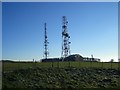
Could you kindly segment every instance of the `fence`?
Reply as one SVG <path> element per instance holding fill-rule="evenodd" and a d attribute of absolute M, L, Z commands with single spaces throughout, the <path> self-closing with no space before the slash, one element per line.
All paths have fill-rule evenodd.
<path fill-rule="evenodd" d="M 109 69 L 120 69 L 120 62 L 87 62 L 73 61 L 72 62 L 70 61 L 66 62 L 4 62 L 2 63 L 3 67 L 2 66 L 3 71 L 6 70 L 4 71 L 8 70 L 12 70 L 26 68 L 32 67 L 33 68 L 37 67 L 44 68 L 55 68 L 53 67 L 60 68 L 72 67 L 81 68 L 99 68 L 106 69 L 104 68 Z"/>
<path fill-rule="evenodd" d="M 104 68 L 115 69 L 119 69 L 120 67 L 120 63 L 116 62 L 76 62 L 72 61 L 74 62 L 46 62 L 48 63 L 44 62 L 43 63 L 44 66 L 40 65 L 42 67 L 55 67 L 62 68 L 67 67 L 71 67 L 84 68 L 82 67 L 89 68 Z"/>

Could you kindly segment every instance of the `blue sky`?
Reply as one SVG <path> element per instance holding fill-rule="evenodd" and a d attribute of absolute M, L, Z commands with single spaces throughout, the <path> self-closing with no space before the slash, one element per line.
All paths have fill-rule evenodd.
<path fill-rule="evenodd" d="M 2 2 L 119 2 L 119 0 L 2 0 Z"/>
<path fill-rule="evenodd" d="M 70 37 L 71 45 L 71 54 L 73 54 L 77 53 L 81 55 L 86 57 L 90 57 L 93 53 L 94 57 L 99 58 L 103 61 L 108 61 L 113 58 L 117 61 L 118 51 L 118 3 L 116 2 L 91 2 L 69 3 L 71 2 L 63 3 L 51 3 L 53 2 L 45 3 L 40 2 L 32 3 L 29 2 L 25 3 L 7 3 L 3 2 L 2 12 L 3 18 L 2 22 L 3 26 L 2 36 L 3 50 L 3 59 L 11 59 L 24 60 L 22 59 L 30 60 L 34 59 L 38 60 L 42 58 L 43 58 L 43 52 L 44 30 L 44 23 L 47 22 L 48 38 L 49 42 L 49 50 L 50 54 L 49 57 L 60 57 L 61 55 L 61 46 L 62 40 L 61 36 L 62 28 L 62 16 L 66 16 L 68 20 L 68 32 L 70 33 L 71 39 Z"/>
<path fill-rule="evenodd" d="M 120 44 L 120 23 L 118 23 L 118 57 L 120 60 L 120 46 L 119 48 Z M 120 3 L 119 1 L 118 8 L 118 15 L 120 15 Z M 120 21 L 120 17 L 118 17 L 118 21 Z"/>
<path fill-rule="evenodd" d="M 2 60 L 2 13 L 0 13 L 0 60 Z M 0 1 L 0 12 L 2 12 L 2 3 Z"/>

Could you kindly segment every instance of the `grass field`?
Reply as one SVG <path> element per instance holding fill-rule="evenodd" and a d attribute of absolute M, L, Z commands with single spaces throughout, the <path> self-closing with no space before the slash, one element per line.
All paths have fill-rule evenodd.
<path fill-rule="evenodd" d="M 15 63 L 9 62 L 5 62 L 1 65 L 3 65 L 3 71 L 7 71 L 11 70 L 22 69 L 32 67 L 34 67 L 46 68 L 55 67 L 62 68 L 69 67 L 84 68 L 105 68 L 110 69 L 108 68 L 113 69 L 119 69 L 120 65 L 120 63 L 114 62 L 110 63 L 112 62 L 13 62 Z"/>
<path fill-rule="evenodd" d="M 119 63 L 97 62 L 35 62 L 37 63 L 29 62 L 4 62 L 3 65 L 3 75 L 2 82 L 3 80 L 2 86 L 4 89 L 7 88 L 66 88 L 66 90 L 70 88 L 120 88 L 120 74 Z"/>

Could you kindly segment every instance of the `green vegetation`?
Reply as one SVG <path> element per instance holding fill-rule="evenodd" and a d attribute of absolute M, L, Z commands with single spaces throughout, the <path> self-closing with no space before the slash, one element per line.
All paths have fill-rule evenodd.
<path fill-rule="evenodd" d="M 4 62 L 3 67 L 4 65 L 3 80 L 3 88 L 120 88 L 120 82 L 119 84 L 120 76 L 120 71 L 118 67 L 118 63 L 109 63 L 91 62 L 53 62 L 35 63 L 31 63 L 33 62 L 27 63 L 18 63 Z"/>
<path fill-rule="evenodd" d="M 4 72 L 3 81 L 3 88 L 119 88 L 119 83 L 118 79 L 120 79 L 120 75 L 119 77 L 120 72 L 120 71 L 119 71 L 115 69 L 105 69 L 85 68 L 73 68 L 75 67 L 67 68 L 42 68 L 36 67 L 38 68 L 31 68 L 15 70 L 11 72 Z"/>
<path fill-rule="evenodd" d="M 22 69 L 30 67 L 39 67 L 44 68 L 57 67 L 62 68 L 69 67 L 84 68 L 84 67 L 87 68 L 92 68 L 90 67 L 95 68 L 105 68 L 108 69 L 108 68 L 112 69 L 110 68 L 114 69 L 118 69 L 120 67 L 120 63 L 114 62 L 82 62 L 72 61 L 74 62 L 70 61 L 72 62 L 13 62 L 15 63 L 11 62 L 4 62 L 3 65 L 3 70 L 6 71 L 20 69 Z"/>

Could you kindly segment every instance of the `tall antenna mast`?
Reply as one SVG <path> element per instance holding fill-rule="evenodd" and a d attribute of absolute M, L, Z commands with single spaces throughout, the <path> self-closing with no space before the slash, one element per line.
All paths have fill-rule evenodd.
<path fill-rule="evenodd" d="M 48 40 L 47 33 L 46 23 L 44 23 L 44 31 L 45 29 L 44 36 L 44 56 L 46 60 L 47 58 L 49 53 L 48 48 L 48 42 L 49 44 Z"/>
<path fill-rule="evenodd" d="M 69 54 L 70 56 L 70 43 L 72 42 L 69 42 L 70 35 L 68 34 L 67 27 L 68 22 L 66 16 L 63 16 L 62 19 L 62 50 L 61 57 L 64 58 L 68 56 Z"/>

